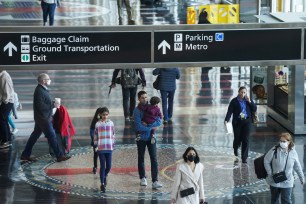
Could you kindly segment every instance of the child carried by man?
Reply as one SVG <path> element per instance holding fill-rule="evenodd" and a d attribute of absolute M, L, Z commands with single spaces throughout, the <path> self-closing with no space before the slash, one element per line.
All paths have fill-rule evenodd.
<path fill-rule="evenodd" d="M 148 126 L 156 121 L 158 116 L 161 120 L 162 118 L 162 116 L 160 108 L 159 109 L 158 105 L 160 102 L 160 98 L 155 96 L 152 96 L 150 100 L 150 104 L 147 105 L 144 111 L 144 116 L 142 120 L 143 125 L 144 125 Z M 152 128 L 151 133 L 151 142 L 153 145 L 156 141 L 155 135 L 156 129 L 157 128 Z M 136 141 L 140 140 L 140 138 L 141 132 L 137 132 L 136 135 Z"/>

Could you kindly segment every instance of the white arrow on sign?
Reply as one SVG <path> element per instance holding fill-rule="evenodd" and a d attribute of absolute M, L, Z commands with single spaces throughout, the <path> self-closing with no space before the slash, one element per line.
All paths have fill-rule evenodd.
<path fill-rule="evenodd" d="M 9 42 L 4 48 L 4 53 L 8 48 L 9 52 L 8 50 L 9 54 L 9 57 L 13 56 L 12 55 L 12 50 L 15 50 L 17 53 L 17 48 L 13 43 Z"/>
<path fill-rule="evenodd" d="M 162 54 L 166 54 L 166 48 L 171 49 L 170 45 L 166 42 L 168 41 L 163 40 L 158 46 L 158 51 L 161 47 L 162 49 Z"/>

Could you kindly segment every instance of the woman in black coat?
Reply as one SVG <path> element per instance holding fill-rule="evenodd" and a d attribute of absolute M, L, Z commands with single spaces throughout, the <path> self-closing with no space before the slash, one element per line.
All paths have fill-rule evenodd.
<path fill-rule="evenodd" d="M 249 144 L 249 138 L 252 122 L 252 113 L 255 113 L 257 111 L 257 107 L 253 101 L 248 97 L 246 88 L 244 87 L 240 87 L 238 92 L 238 96 L 232 99 L 229 105 L 227 113 L 224 121 L 225 125 L 228 123 L 230 119 L 232 114 L 233 114 L 232 124 L 233 128 L 234 135 L 234 139 L 233 143 L 234 153 L 237 158 L 238 155 L 238 149 L 240 145 L 242 146 L 241 151 L 241 155 L 242 163 L 247 163 Z"/>

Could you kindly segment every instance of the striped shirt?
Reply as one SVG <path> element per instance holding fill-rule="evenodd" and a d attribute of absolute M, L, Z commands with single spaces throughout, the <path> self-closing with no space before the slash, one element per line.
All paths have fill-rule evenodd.
<path fill-rule="evenodd" d="M 102 121 L 98 121 L 95 126 L 94 137 L 95 142 L 97 142 L 98 146 L 98 151 L 110 151 L 114 150 L 115 138 L 114 123 L 110 120 L 109 119 L 104 122 Z"/>

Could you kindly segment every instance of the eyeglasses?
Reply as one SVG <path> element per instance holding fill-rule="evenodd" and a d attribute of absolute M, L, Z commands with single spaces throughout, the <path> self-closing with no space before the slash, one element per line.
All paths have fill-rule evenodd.
<path fill-rule="evenodd" d="M 287 140 L 283 141 L 284 140 L 280 140 L 281 143 L 284 143 L 289 142 Z"/>

